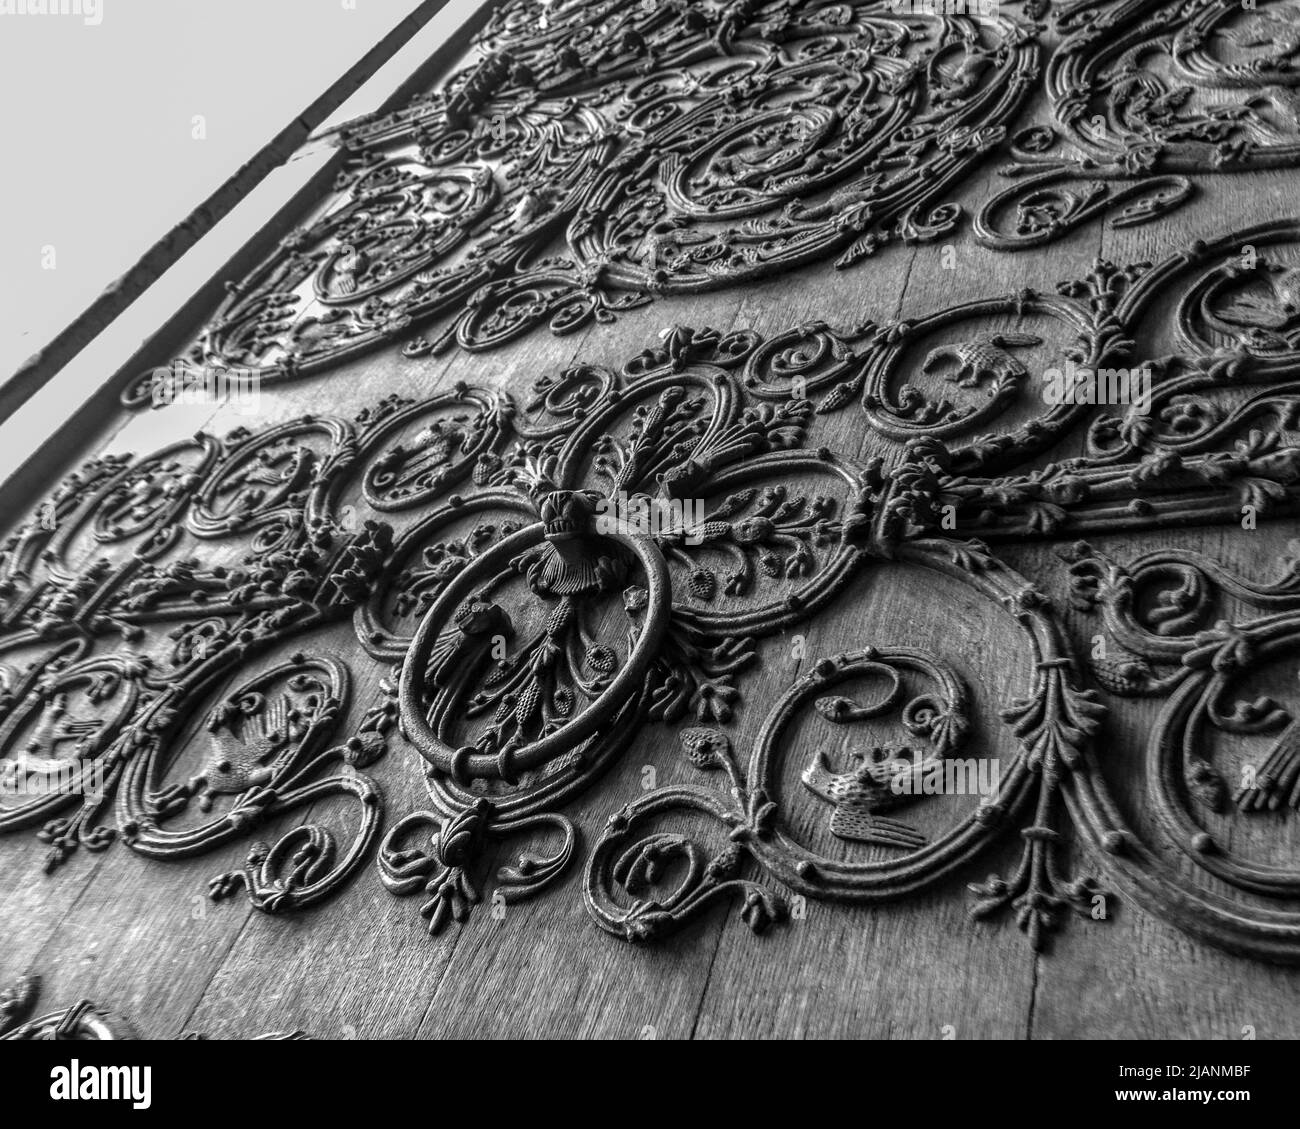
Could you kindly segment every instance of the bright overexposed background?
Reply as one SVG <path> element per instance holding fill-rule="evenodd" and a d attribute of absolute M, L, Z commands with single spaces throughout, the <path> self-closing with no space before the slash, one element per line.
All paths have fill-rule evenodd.
<path fill-rule="evenodd" d="M 76 15 L 0 15 L 0 381 L 65 326 L 165 233 L 188 214 L 418 5 L 418 0 L 101 0 L 102 22 L 90 27 Z M 202 116 L 206 138 L 195 139 L 195 115 Z M 53 248 L 55 270 L 42 267 L 46 248 Z"/>

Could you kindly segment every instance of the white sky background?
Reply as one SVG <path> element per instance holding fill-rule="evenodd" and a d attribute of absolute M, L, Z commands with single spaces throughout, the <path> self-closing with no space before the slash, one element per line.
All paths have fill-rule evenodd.
<path fill-rule="evenodd" d="M 80 16 L 0 14 L 0 345 L 0 380 L 4 379 L 91 303 L 95 297 L 418 5 L 414 0 L 329 0 L 100 0 L 102 23 L 89 27 Z M 194 115 L 205 118 L 206 140 L 193 138 Z M 55 270 L 42 269 L 43 248 L 55 249 Z"/>

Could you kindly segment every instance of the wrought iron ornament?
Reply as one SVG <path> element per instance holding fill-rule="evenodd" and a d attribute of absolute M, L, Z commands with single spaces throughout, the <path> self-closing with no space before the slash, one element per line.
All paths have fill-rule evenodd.
<path fill-rule="evenodd" d="M 40 981 L 35 977 L 23 977 L 16 983 L 0 991 L 0 1041 L 64 1040 L 105 1041 L 137 1038 L 136 1033 L 128 1022 L 100 1008 L 89 1000 L 80 1000 L 68 1009 L 35 1016 L 31 1015 L 39 995 Z"/>
<path fill-rule="evenodd" d="M 488 889 L 507 902 L 536 895 L 569 873 L 585 850 L 585 902 L 601 928 L 631 940 L 661 936 L 713 901 L 733 895 L 756 930 L 784 916 L 787 897 L 876 904 L 944 882 L 1007 836 L 1020 836 L 1021 863 L 971 887 L 975 915 L 1010 911 L 1036 947 L 1070 908 L 1087 914 L 1108 886 L 1216 944 L 1274 960 L 1300 957 L 1296 874 L 1238 856 L 1207 818 L 1260 819 L 1298 806 L 1300 750 L 1294 719 L 1276 700 L 1237 700 L 1240 679 L 1296 646 L 1297 562 L 1265 585 L 1175 549 L 1118 561 L 1083 537 L 1294 515 L 1300 488 L 1300 220 L 1281 220 L 1187 247 L 1154 265 L 1101 262 L 1052 290 L 978 296 L 913 320 L 799 325 L 772 336 L 677 325 L 617 369 L 586 362 L 538 378 L 527 402 L 467 383 L 419 400 L 388 396 L 351 418 L 317 415 L 178 442 L 143 458 L 94 458 L 57 487 L 0 552 L 0 830 L 37 829 L 51 869 L 115 840 L 160 861 L 207 854 L 311 807 L 313 820 L 251 845 L 243 866 L 214 877 L 209 891 L 278 914 L 325 900 L 372 855 L 393 894 L 415 897 L 430 933 L 466 919 Z M 1247 14 L 1221 1 L 1089 0 L 1055 7 L 1049 30 L 1041 2 L 986 18 L 917 16 L 884 3 L 741 3 L 503 4 L 467 69 L 400 112 L 355 124 L 336 197 L 231 292 L 186 358 L 198 373 L 234 368 L 270 386 L 395 342 L 414 363 L 443 346 L 490 349 L 544 324 L 562 334 L 663 294 L 688 294 L 827 259 L 847 268 L 889 242 L 947 237 L 961 219 L 951 194 L 1006 141 L 1014 182 L 975 217 L 975 237 L 1003 248 L 1036 247 L 1114 207 L 1113 224 L 1147 222 L 1188 198 L 1194 174 L 1295 164 L 1291 8 Z M 736 725 L 763 641 L 847 608 L 885 563 L 951 578 L 1008 618 L 1034 662 L 1001 714 L 1015 747 L 992 794 L 936 836 L 913 819 L 926 798 L 891 788 L 900 765 L 944 766 L 976 743 L 991 748 L 953 658 L 873 635 L 808 663 L 749 738 Z M 1096 747 L 1116 698 L 1166 698 L 1145 752 L 1159 829 L 1193 860 L 1186 872 L 1145 841 L 1110 797 Z M 705 776 L 638 794 L 586 848 L 564 807 L 595 784 L 649 725 Z M 1046 593 L 1008 566 L 999 545 L 1065 541 L 1074 611 L 1099 623 L 1102 650 L 1085 647 Z M 1150 402 L 1114 413 L 1085 398 L 1048 398 L 1031 375 L 1049 366 L 1148 372 Z M 428 762 L 428 806 L 389 814 L 368 774 L 399 732 Z M 851 735 L 895 726 L 842 758 L 809 754 L 788 736 L 809 711 Z M 1210 732 L 1277 736 L 1239 788 L 1202 738 Z M 1100 880 L 1070 874 L 1058 848 L 1067 822 L 1101 868 Z M 814 804 L 836 852 L 802 841 L 789 814 Z M 848 412 L 877 455 L 841 450 L 825 425 Z M 492 879 L 483 873 L 490 843 L 521 838 L 534 844 Z M 334 799 L 356 813 L 342 849 L 315 806 Z M 1148 355 L 1157 298 L 1174 297 L 1166 354 Z M 384 670 L 374 701 L 351 702 L 355 662 Z M 360 648 L 345 665 L 320 638 L 350 619 Z M 712 824 L 722 847 L 662 826 L 681 814 Z M 1052 123 L 1019 120 L 1040 79 L 1048 84 Z M 125 393 L 131 408 L 155 402 L 156 372 Z M 1209 83 L 1241 93 L 1234 104 L 1201 104 Z"/>
<path fill-rule="evenodd" d="M 414 358 L 458 344 L 469 351 L 496 347 L 544 324 L 561 335 L 663 296 L 723 288 L 819 261 L 849 268 L 890 243 L 947 239 L 962 221 L 954 196 L 995 153 L 1009 146 L 1013 160 L 1000 171 L 1015 182 L 983 203 L 973 224 L 977 240 L 1004 250 L 1038 247 L 1107 212 L 1116 227 L 1151 222 L 1190 199 L 1203 176 L 1300 164 L 1296 9 L 1271 0 L 1246 9 L 1234 0 L 1082 0 L 1054 6 L 1049 29 L 1045 0 L 994 6 L 989 15 L 920 15 L 901 0 L 850 2 L 648 0 L 644 3 L 507 0 L 477 38 L 474 60 L 435 91 L 393 113 L 360 121 L 345 135 L 351 162 L 318 214 L 246 278 L 230 285 L 229 298 L 185 359 L 255 373 L 264 384 L 324 371 L 341 360 L 394 341 Z M 123 398 L 131 406 L 148 404 L 155 377 L 147 373 Z M 1041 87 L 1051 120 L 1025 123 L 1022 113 Z"/>
<path fill-rule="evenodd" d="M 1215 175 L 1264 169 L 1295 168 L 1300 161 L 1300 79 L 1294 66 L 1300 53 L 1300 11 L 1284 3 L 1243 4 L 1235 0 L 1077 0 L 1059 7 L 1054 28 L 1061 37 L 1047 64 L 1043 79 L 1052 119 L 1018 130 L 1012 138 L 1013 161 L 1001 171 L 1018 182 L 986 202 L 975 221 L 975 235 L 988 246 L 1009 250 L 1042 246 L 1095 217 L 1109 213 L 1113 227 L 1143 224 L 1170 213 Z"/>
<path fill-rule="evenodd" d="M 1017 17 L 935 19 L 898 14 L 888 3 L 718 3 L 525 0 L 503 4 L 477 39 L 477 59 L 433 93 L 390 115 L 361 122 L 347 134 L 351 162 L 327 208 L 238 284 L 188 359 L 256 371 L 264 384 L 320 371 L 376 345 L 400 340 L 413 358 L 457 344 L 472 351 L 501 345 L 543 324 L 562 335 L 663 295 L 721 288 L 829 258 L 850 267 L 891 241 L 920 242 L 952 233 L 960 217 L 950 194 L 1001 141 L 1039 76 L 1038 28 Z M 125 396 L 129 405 L 148 404 L 152 377 L 147 376 Z"/>
<path fill-rule="evenodd" d="M 134 1040 L 140 1037 L 130 1022 L 86 999 L 80 1000 L 67 1009 L 33 1017 L 31 1013 L 40 994 L 40 978 L 26 975 L 0 992 L 0 1041 L 109 1041 Z M 250 1037 L 257 1041 L 275 1041 L 300 1040 L 308 1037 L 301 1030 L 282 1033 L 269 1033 Z M 198 1033 L 189 1033 L 182 1038 L 200 1040 L 207 1037 Z"/>
<path fill-rule="evenodd" d="M 204 434 L 137 461 L 94 460 L 65 483 L 4 548 L 3 650 L 39 655 L 8 673 L 0 740 L 10 790 L 2 825 L 40 828 L 52 866 L 114 837 L 100 816 L 114 798 L 119 834 L 131 848 L 160 859 L 193 856 L 245 836 L 257 824 L 329 794 L 360 803 L 361 825 L 341 858 L 323 827 L 297 827 L 212 884 L 214 897 L 244 887 L 256 907 L 274 913 L 319 901 L 352 873 L 380 831 L 379 791 L 358 769 L 380 757 L 395 722 L 428 763 L 429 809 L 395 814 L 378 847 L 379 875 L 394 894 L 417 895 L 430 932 L 465 919 L 482 896 L 484 844 L 521 836 L 547 842 L 496 875 L 494 893 L 507 901 L 538 894 L 565 873 L 579 852 L 579 831 L 561 810 L 618 759 L 642 727 L 660 724 L 694 767 L 723 781 L 656 788 L 621 808 L 587 854 L 585 898 L 599 925 L 630 940 L 659 936 L 717 898 L 735 893 L 756 930 L 783 916 L 784 895 L 875 904 L 939 883 L 1010 832 L 1024 840 L 1020 867 L 972 886 L 977 916 L 1009 908 L 1037 946 L 1068 907 L 1086 912 L 1103 887 L 1062 871 L 1058 828 L 1065 817 L 1101 862 L 1105 882 L 1210 941 L 1273 959 L 1295 959 L 1300 916 L 1288 908 L 1234 901 L 1182 874 L 1142 840 L 1109 797 L 1094 747 L 1112 695 L 1168 693 L 1170 703 L 1147 748 L 1161 825 L 1209 877 L 1271 900 L 1296 894 L 1294 873 L 1239 859 L 1196 821 L 1226 793 L 1192 732 L 1280 732 L 1238 803 L 1241 818 L 1295 805 L 1300 768 L 1291 718 L 1275 701 L 1235 702 L 1234 677 L 1295 644 L 1296 564 L 1266 588 L 1238 580 L 1194 555 L 1170 551 L 1124 565 L 1079 544 L 1069 552 L 1076 605 L 1103 614 L 1110 651 L 1080 655 L 1047 596 L 998 557 L 996 545 L 1176 526 L 1293 515 L 1300 490 L 1300 393 L 1289 282 L 1300 223 L 1286 220 L 1195 245 L 1157 265 L 1096 263 L 1086 278 L 1040 292 L 975 299 L 909 322 L 798 326 L 774 337 L 678 327 L 616 371 L 585 363 L 539 379 L 525 408 L 503 393 L 463 386 L 416 403 L 390 396 L 351 420 L 311 416 L 217 439 Z M 1032 674 L 1001 710 L 1018 749 L 989 798 L 931 841 L 905 818 L 925 798 L 891 796 L 882 783 L 902 756 L 940 765 L 979 739 L 966 686 L 944 656 L 863 635 L 858 649 L 811 660 L 744 748 L 729 735 L 761 640 L 840 608 L 883 562 L 950 576 L 1011 618 L 1033 658 Z M 1094 368 L 1149 366 L 1152 401 L 1116 414 L 1043 398 L 1022 358 L 1033 352 Z M 335 659 L 275 655 L 308 630 L 349 615 L 363 650 L 394 673 L 347 741 L 331 745 L 348 702 L 348 671 Z M 811 756 L 782 736 L 808 708 L 839 726 L 896 718 L 908 744 L 870 744 L 842 764 Z M 785 816 L 795 799 L 820 804 L 834 839 L 877 851 L 872 861 L 841 861 L 798 842 Z M 816 440 L 826 419 L 854 411 L 887 454 L 860 461 Z M 183 721 L 205 704 L 210 752 L 198 772 L 173 781 Z M 1157 295 L 1174 294 L 1173 353 L 1147 358 L 1137 346 Z M 673 810 L 715 820 L 728 844 L 718 852 L 653 822 Z M 1211 626 L 1206 618 L 1219 590 L 1259 607 L 1263 618 Z M 99 793 L 33 788 L 71 760 Z M 1057 463 L 1039 457 L 1082 429 L 1087 453 Z M 1157 613 L 1137 608 L 1135 588 L 1169 587 Z M 865 701 L 843 685 L 866 673 L 886 687 Z M 193 546 L 225 546 L 231 566 L 205 566 Z M 782 794 L 782 759 L 798 753 L 797 793 Z M 356 516 L 365 505 L 403 529 Z M 1013 313 L 1024 330 L 990 330 Z M 988 432 L 1014 409 L 1021 424 Z"/>

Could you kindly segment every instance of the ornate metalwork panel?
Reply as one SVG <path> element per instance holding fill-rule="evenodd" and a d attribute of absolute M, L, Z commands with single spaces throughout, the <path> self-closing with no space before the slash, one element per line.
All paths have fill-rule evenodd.
<path fill-rule="evenodd" d="M 566 944 L 656 943 L 730 905 L 754 932 L 855 928 L 898 905 L 964 904 L 972 919 L 1014 922 L 1036 952 L 1076 913 L 1100 950 L 1112 915 L 1150 915 L 1209 945 L 1271 963 L 1300 961 L 1299 728 L 1294 681 L 1300 634 L 1300 544 L 1291 538 L 1300 494 L 1300 222 L 1294 213 L 1300 8 L 1213 0 L 1035 0 L 946 13 L 885 2 L 509 3 L 500 4 L 463 66 L 405 108 L 351 124 L 339 181 L 173 356 L 120 378 L 123 430 L 162 435 L 157 449 L 127 456 L 107 441 L 30 503 L 0 552 L 0 830 L 38 837 L 55 884 L 113 846 L 159 862 L 213 858 L 206 894 L 278 916 L 361 896 L 433 947 L 510 917 L 528 899 L 582 902 L 589 930 Z M 207 403 L 196 435 L 183 401 L 220 375 L 256 397 Z M 12 1038 L 108 1022 L 83 1004 L 14 1028 Z M 330 906 L 305 916 L 302 938 L 332 927 Z"/>

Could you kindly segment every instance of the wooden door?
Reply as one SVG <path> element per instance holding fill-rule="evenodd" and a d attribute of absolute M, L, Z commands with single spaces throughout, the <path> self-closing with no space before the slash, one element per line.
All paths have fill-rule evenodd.
<path fill-rule="evenodd" d="M 503 2 L 456 66 L 406 106 L 352 124 L 326 184 L 203 317 L 161 333 L 7 486 L 0 633 L 4 980 L 41 977 L 14 992 L 9 1022 L 86 998 L 148 1035 L 493 1036 L 1293 1037 L 1300 1033 L 1300 814 L 1300 546 L 1293 521 L 1300 492 L 1300 220 L 1295 214 L 1300 7 L 1280 0 L 1030 0 L 946 13 L 882 2 Z"/>

